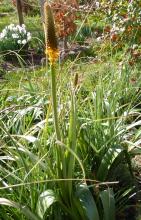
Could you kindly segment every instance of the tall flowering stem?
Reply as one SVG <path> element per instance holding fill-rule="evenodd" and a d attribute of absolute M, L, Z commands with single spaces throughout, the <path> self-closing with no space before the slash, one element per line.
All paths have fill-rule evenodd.
<path fill-rule="evenodd" d="M 72 89 L 71 98 L 70 120 L 69 127 L 68 137 L 68 141 L 67 146 L 62 143 L 59 126 L 58 119 L 57 104 L 56 83 L 56 75 L 55 64 L 58 58 L 59 54 L 55 29 L 54 20 L 50 5 L 46 2 L 44 5 L 44 26 L 46 45 L 46 51 L 45 51 L 50 63 L 51 77 L 52 102 L 54 119 L 54 123 L 56 135 L 58 142 L 57 141 L 57 146 L 61 145 L 64 148 L 57 147 L 53 150 L 56 156 L 56 169 L 57 177 L 63 179 L 69 179 L 71 180 L 67 181 L 62 182 L 62 181 L 58 182 L 60 190 L 60 197 L 67 207 L 68 208 L 69 207 L 73 210 L 74 210 L 72 205 L 73 191 L 73 183 L 71 179 L 73 178 L 74 178 L 74 173 L 76 157 L 76 123 L 76 112 L 75 93 L 75 89 L 76 88 Z M 75 88 L 77 83 L 77 82 L 77 78 L 75 81 Z M 74 203 L 74 208 L 76 208 L 75 205 Z"/>
<path fill-rule="evenodd" d="M 53 15 L 50 5 L 46 2 L 45 1 L 44 8 L 44 27 L 46 48 L 45 52 L 50 62 L 51 75 L 51 79 L 52 101 L 53 110 L 54 120 L 54 124 L 55 128 L 56 136 L 58 140 L 61 140 L 59 128 L 58 118 L 57 107 L 56 82 L 56 77 L 55 64 L 59 56 L 59 52 L 57 43 L 57 39 L 55 29 L 55 27 Z"/>

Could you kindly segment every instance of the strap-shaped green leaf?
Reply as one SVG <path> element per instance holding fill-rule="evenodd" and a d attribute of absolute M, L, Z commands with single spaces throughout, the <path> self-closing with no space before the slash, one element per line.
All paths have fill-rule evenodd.
<path fill-rule="evenodd" d="M 88 189 L 87 185 L 80 185 L 78 189 L 77 194 L 86 212 L 86 214 L 88 218 L 88 220 L 99 220 L 99 215 L 98 211 L 97 206 L 93 197 L 89 189 Z"/>
<path fill-rule="evenodd" d="M 103 220 L 115 220 L 115 200 L 113 190 L 110 188 L 109 188 L 105 190 L 100 193 L 100 196 L 103 207 L 104 213 Z"/>
<path fill-rule="evenodd" d="M 31 212 L 29 208 L 24 205 L 22 205 L 13 201 L 9 200 L 5 198 L 0 198 L 0 205 L 4 205 L 12 207 L 17 209 L 21 209 L 19 210 L 28 218 L 26 219 L 33 220 L 41 220 L 38 216 L 37 218 L 37 214 L 36 216 L 32 211 Z"/>
<path fill-rule="evenodd" d="M 113 146 L 115 147 L 110 147 L 107 151 L 103 157 L 99 168 L 97 174 L 97 179 L 100 181 L 105 181 L 107 176 L 108 172 L 110 169 L 114 161 L 119 155 L 123 150 L 123 148 L 119 146 Z"/>

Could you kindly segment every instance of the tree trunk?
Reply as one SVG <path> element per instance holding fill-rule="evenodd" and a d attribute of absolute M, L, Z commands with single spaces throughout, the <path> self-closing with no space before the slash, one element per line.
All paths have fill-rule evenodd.
<path fill-rule="evenodd" d="M 45 0 L 39 0 L 40 8 L 40 10 L 42 18 L 42 22 L 44 22 L 44 3 L 47 1 Z"/>
<path fill-rule="evenodd" d="M 21 0 L 16 0 L 16 4 L 18 15 L 19 21 L 19 25 L 20 25 L 24 24 L 24 22 L 22 10 L 22 4 Z"/>

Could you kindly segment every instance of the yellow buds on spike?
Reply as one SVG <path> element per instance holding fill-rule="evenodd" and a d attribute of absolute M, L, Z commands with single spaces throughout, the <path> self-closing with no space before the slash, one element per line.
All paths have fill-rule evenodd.
<path fill-rule="evenodd" d="M 50 6 L 46 1 L 44 4 L 44 29 L 45 33 L 46 47 L 45 53 L 48 55 L 49 60 L 51 64 L 51 65 L 55 63 L 59 56 L 59 52 L 57 43 L 57 39 L 55 30 L 55 26 L 53 14 Z"/>

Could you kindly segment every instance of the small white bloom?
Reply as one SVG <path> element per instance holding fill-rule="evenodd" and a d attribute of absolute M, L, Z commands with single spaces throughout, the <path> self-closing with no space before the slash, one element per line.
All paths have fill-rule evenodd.
<path fill-rule="evenodd" d="M 118 32 L 120 31 L 120 28 L 115 25 L 117 24 L 114 23 L 111 29 L 111 33 Z"/>
<path fill-rule="evenodd" d="M 18 31 L 21 33 L 25 31 L 23 27 L 19 25 L 16 26 Z"/>
<path fill-rule="evenodd" d="M 108 9 L 108 15 L 112 14 L 111 13 L 111 9 Z"/>
<path fill-rule="evenodd" d="M 97 42 L 101 42 L 102 38 L 101 37 L 97 37 L 96 40 Z"/>
<path fill-rule="evenodd" d="M 12 31 L 14 27 L 14 24 L 10 24 L 7 28 Z"/>
<path fill-rule="evenodd" d="M 0 37 L 2 40 L 5 36 L 6 35 L 2 32 L 0 35 Z"/>
<path fill-rule="evenodd" d="M 22 31 L 25 35 L 26 33 L 26 29 L 24 28 L 23 27 Z"/>
<path fill-rule="evenodd" d="M 100 7 L 100 3 L 98 2 L 94 3 L 96 4 L 96 8 L 99 8 Z"/>
<path fill-rule="evenodd" d="M 17 41 L 18 44 L 22 44 L 22 41 L 20 40 Z"/>
<path fill-rule="evenodd" d="M 23 29 L 22 27 L 18 25 L 18 29 L 21 34 Z"/>
<path fill-rule="evenodd" d="M 31 40 L 31 33 L 29 32 L 27 32 L 27 39 L 28 41 Z"/>
<path fill-rule="evenodd" d="M 0 35 L 0 37 L 1 39 L 5 37 L 5 34 L 4 36 L 3 31 Z"/>
<path fill-rule="evenodd" d="M 27 32 L 27 36 L 31 36 L 31 33 L 29 32 Z"/>
<path fill-rule="evenodd" d="M 27 39 L 29 42 L 31 40 L 31 36 L 28 36 Z"/>
<path fill-rule="evenodd" d="M 133 50 L 138 48 L 138 44 L 133 44 L 132 46 Z"/>
<path fill-rule="evenodd" d="M 5 29 L 2 31 L 5 36 L 7 34 L 7 30 Z"/>
<path fill-rule="evenodd" d="M 14 26 L 14 24 L 13 23 L 8 26 L 13 28 Z"/>
<path fill-rule="evenodd" d="M 17 34 L 12 34 L 12 37 L 15 39 L 19 38 L 19 35 Z"/>
<path fill-rule="evenodd" d="M 118 31 L 120 30 L 119 27 L 114 27 L 116 28 L 113 30 Z"/>
<path fill-rule="evenodd" d="M 18 29 L 22 27 L 19 25 L 16 26 L 17 28 Z"/>
<path fill-rule="evenodd" d="M 22 27 L 25 28 L 26 27 L 25 24 L 22 24 Z"/>
<path fill-rule="evenodd" d="M 24 39 L 23 41 L 22 39 L 22 43 L 23 45 L 27 43 L 28 42 Z"/>
<path fill-rule="evenodd" d="M 124 32 L 125 31 L 125 27 L 121 28 L 120 27 L 120 32 Z"/>
<path fill-rule="evenodd" d="M 13 31 L 18 31 L 17 25 L 16 27 L 13 27 Z"/>
<path fill-rule="evenodd" d="M 116 13 L 113 17 L 113 21 L 116 21 L 118 19 L 118 15 Z"/>

